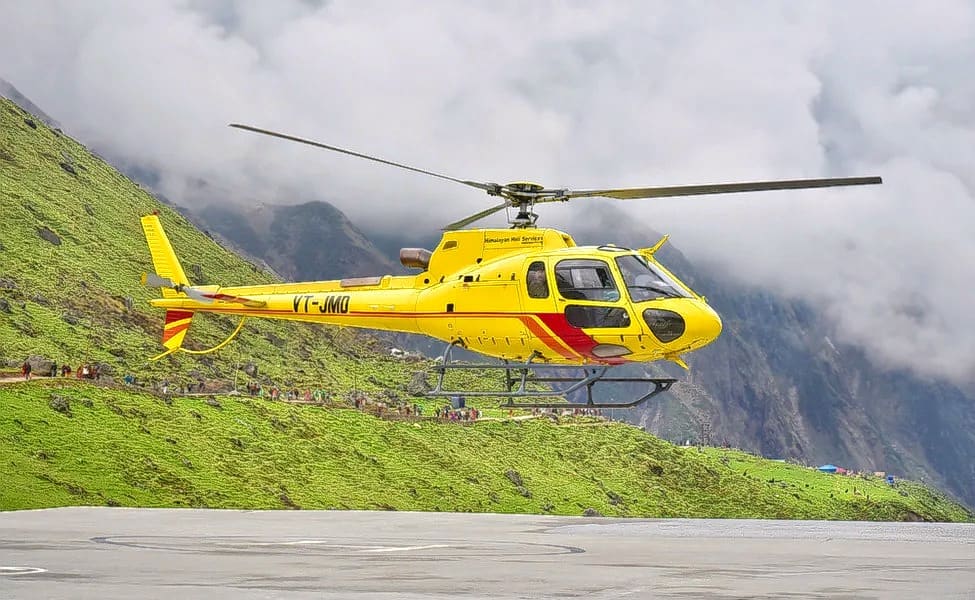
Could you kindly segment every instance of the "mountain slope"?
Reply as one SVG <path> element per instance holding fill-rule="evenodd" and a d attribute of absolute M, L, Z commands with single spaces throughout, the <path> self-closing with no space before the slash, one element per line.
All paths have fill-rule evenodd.
<path fill-rule="evenodd" d="M 303 381 L 349 389 L 353 384 L 356 364 L 376 359 L 381 348 L 374 339 L 347 330 L 263 320 L 250 320 L 237 341 L 226 351 L 197 357 L 179 354 L 152 364 L 146 360 L 159 352 L 163 313 L 147 304 L 159 291 L 139 285 L 140 274 L 153 270 L 138 218 L 157 210 L 192 283 L 268 283 L 274 278 L 223 248 L 193 227 L 186 219 L 148 194 L 72 139 L 31 121 L 30 116 L 10 101 L 0 100 L 0 253 L 0 359 L 18 365 L 29 355 L 39 355 L 61 363 L 101 362 L 118 377 L 124 371 L 137 372 L 151 382 L 169 378 L 175 383 L 200 379 L 233 380 L 236 366 L 253 363 L 264 377 L 280 385 Z M 190 329 L 188 347 L 195 349 L 209 348 L 228 336 L 236 325 L 235 319 L 199 314 Z M 379 377 L 410 379 L 404 365 L 376 361 Z"/>
<path fill-rule="evenodd" d="M 44 112 L 29 99 L 25 96 L 12 84 L 4 79 L 0 78 L 0 97 L 6 98 L 10 100 L 38 119 L 43 123 L 52 129 L 61 127 L 58 122 Z"/>

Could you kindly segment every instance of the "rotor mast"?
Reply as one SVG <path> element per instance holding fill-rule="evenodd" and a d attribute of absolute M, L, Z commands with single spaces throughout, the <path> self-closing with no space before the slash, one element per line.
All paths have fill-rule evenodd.
<path fill-rule="evenodd" d="M 538 193 L 545 189 L 540 184 L 529 182 L 517 182 L 505 185 L 498 194 L 509 200 L 512 207 L 516 206 L 518 211 L 514 219 L 509 219 L 512 228 L 534 228 L 539 215 L 532 210 Z"/>

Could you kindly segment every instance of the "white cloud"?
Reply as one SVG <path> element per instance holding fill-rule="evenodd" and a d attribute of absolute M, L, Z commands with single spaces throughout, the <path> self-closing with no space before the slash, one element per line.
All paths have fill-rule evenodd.
<path fill-rule="evenodd" d="M 240 202 L 284 202 L 316 192 L 348 213 L 357 224 L 427 231 L 487 206 L 492 199 L 449 183 L 226 128 L 232 120 L 274 128 L 464 178 L 499 181 L 534 179 L 552 186 L 599 187 L 838 175 L 883 175 L 884 187 L 620 203 L 628 215 L 674 234 L 674 243 L 693 259 L 708 261 L 743 280 L 817 302 L 835 322 L 840 339 L 863 346 L 880 364 L 966 381 L 975 373 L 975 319 L 972 315 L 975 244 L 968 230 L 975 221 L 975 76 L 975 6 L 967 2 L 792 5 L 774 2 L 677 4 L 540 2 L 426 3 L 195 0 L 143 2 L 10 2 L 0 23 L 0 73 L 77 135 L 116 160 L 158 169 L 168 196 L 193 202 L 200 179 L 211 184 L 206 192 Z M 570 206 L 546 206 L 542 222 L 570 230 L 596 200 L 581 200 Z"/>

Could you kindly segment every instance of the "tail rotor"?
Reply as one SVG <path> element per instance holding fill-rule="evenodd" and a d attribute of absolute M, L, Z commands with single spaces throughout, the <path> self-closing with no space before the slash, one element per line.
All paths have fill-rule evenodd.
<path fill-rule="evenodd" d="M 151 287 L 158 287 L 173 290 L 179 293 L 183 293 L 188 297 L 198 302 L 205 303 L 212 303 L 214 300 L 203 292 L 188 285 L 174 282 L 172 279 L 160 276 L 155 273 L 144 273 L 141 278 L 141 282 L 144 286 Z"/>

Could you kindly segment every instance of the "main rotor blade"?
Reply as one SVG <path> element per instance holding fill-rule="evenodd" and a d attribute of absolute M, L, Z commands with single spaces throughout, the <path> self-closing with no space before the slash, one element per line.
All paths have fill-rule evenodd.
<path fill-rule="evenodd" d="M 783 190 L 877 184 L 882 183 L 882 177 L 848 177 L 846 178 L 832 178 L 749 182 L 638 188 L 591 190 L 569 190 L 563 195 L 550 198 L 539 199 L 538 202 L 548 202 L 580 197 L 607 197 L 621 199 L 633 199 L 716 194 L 735 193 L 757 191 Z"/>
<path fill-rule="evenodd" d="M 502 204 L 495 206 L 443 227 L 442 231 L 447 231 L 460 229 L 472 223 L 497 212 L 505 208 L 509 205 L 507 201 Z"/>
<path fill-rule="evenodd" d="M 417 168 L 349 150 L 286 134 L 237 123 L 232 123 L 228 126 L 236 128 L 305 144 L 381 163 L 463 184 L 472 187 L 491 192 L 497 190 L 499 186 L 491 184 L 459 179 L 445 175 Z"/>

